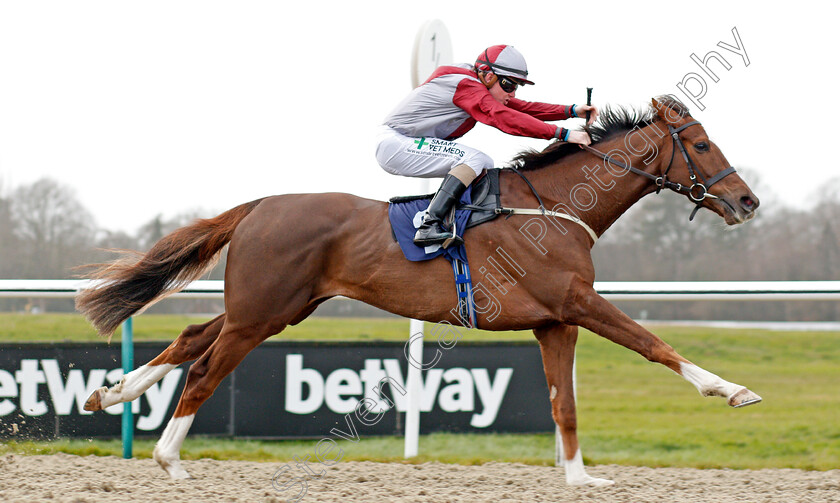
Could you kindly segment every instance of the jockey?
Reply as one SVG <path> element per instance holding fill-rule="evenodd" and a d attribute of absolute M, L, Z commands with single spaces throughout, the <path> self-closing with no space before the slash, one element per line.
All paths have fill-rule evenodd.
<path fill-rule="evenodd" d="M 514 96 L 518 86 L 530 84 L 525 58 L 512 45 L 498 45 L 487 48 L 480 54 L 473 65 L 463 64 L 438 67 L 427 81 L 412 91 L 386 118 L 379 131 L 376 158 L 381 167 L 390 173 L 410 177 L 444 177 L 413 240 L 420 247 L 438 243 L 449 244 L 457 237 L 444 227 L 445 220 L 470 183 L 485 169 L 494 168 L 493 159 L 477 149 L 452 141 L 462 136 L 480 122 L 512 135 L 550 140 L 554 139 L 588 145 L 591 141 L 587 133 L 568 129 L 544 122 L 579 117 L 591 112 L 590 124 L 598 118 L 597 107 L 584 105 L 556 105 L 519 100 Z"/>

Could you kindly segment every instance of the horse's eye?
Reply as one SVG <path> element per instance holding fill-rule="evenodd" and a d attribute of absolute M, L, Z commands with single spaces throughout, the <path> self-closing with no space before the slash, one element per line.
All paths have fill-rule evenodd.
<path fill-rule="evenodd" d="M 694 147 L 697 151 L 701 152 L 705 152 L 709 150 L 709 145 L 704 142 L 700 142 L 696 144 L 695 143 Z"/>

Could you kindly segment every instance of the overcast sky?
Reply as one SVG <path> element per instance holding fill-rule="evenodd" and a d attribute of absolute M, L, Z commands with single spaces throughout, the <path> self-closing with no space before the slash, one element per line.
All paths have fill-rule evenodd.
<path fill-rule="evenodd" d="M 411 54 L 416 33 L 425 21 L 439 18 L 450 31 L 455 61 L 470 62 L 488 45 L 513 44 L 525 55 L 534 85 L 518 92 L 521 99 L 566 104 L 585 102 L 585 87 L 594 87 L 593 102 L 642 106 L 654 95 L 672 93 L 683 99 L 733 165 L 753 169 L 781 203 L 804 207 L 819 184 L 840 174 L 831 146 L 837 143 L 838 32 L 834 15 L 815 2 L 786 2 L 784 9 L 767 2 L 656 3 L 431 1 L 417 2 L 143 1 L 0 1 L 0 190 L 6 191 L 48 176 L 71 186 L 102 228 L 131 232 L 160 213 L 166 218 L 200 208 L 220 211 L 258 197 L 281 193 L 341 191 L 379 199 L 426 190 L 422 181 L 386 174 L 374 160 L 374 130 L 410 89 Z M 488 152 L 500 167 L 524 147 L 542 148 L 547 142 L 509 136 L 480 124 L 460 141 Z M 701 112 L 676 87 L 690 71 L 703 76 L 708 87 Z M 714 49 L 732 68 L 709 63 L 720 80 L 716 83 L 690 59 L 692 52 L 701 58 Z M 750 66 L 740 55 L 717 46 L 718 42 L 736 46 L 732 30 L 736 27 Z"/>

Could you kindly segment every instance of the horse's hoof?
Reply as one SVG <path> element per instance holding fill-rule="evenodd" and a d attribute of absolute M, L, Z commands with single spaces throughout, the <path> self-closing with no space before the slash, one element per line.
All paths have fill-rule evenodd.
<path fill-rule="evenodd" d="M 191 479 L 192 477 L 186 470 L 181 467 L 180 460 L 176 459 L 167 461 L 159 458 L 160 457 L 155 457 L 155 459 L 158 463 L 170 477 L 173 480 Z"/>
<path fill-rule="evenodd" d="M 585 477 L 579 478 L 572 480 L 567 480 L 567 485 L 572 486 L 601 487 L 615 485 L 613 480 L 592 477 L 586 474 Z"/>
<path fill-rule="evenodd" d="M 182 468 L 179 456 L 164 455 L 157 447 L 153 452 L 153 458 L 159 465 L 173 480 L 189 479 L 193 477 L 183 468 Z"/>
<path fill-rule="evenodd" d="M 746 388 L 741 389 L 729 397 L 728 402 L 729 405 L 735 408 L 743 407 L 763 401 L 762 398 L 758 395 Z"/>
<path fill-rule="evenodd" d="M 170 465 L 166 470 L 172 480 L 180 480 L 189 479 L 193 478 L 188 472 L 179 466 L 174 466 Z"/>
<path fill-rule="evenodd" d="M 108 388 L 106 387 L 101 387 L 93 392 L 90 396 L 86 402 L 84 406 L 84 410 L 89 411 L 97 411 L 102 410 L 102 405 L 101 403 L 102 397 Z"/>

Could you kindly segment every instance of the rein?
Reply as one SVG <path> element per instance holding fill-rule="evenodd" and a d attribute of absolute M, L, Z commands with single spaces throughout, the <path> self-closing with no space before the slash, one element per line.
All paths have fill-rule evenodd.
<path fill-rule="evenodd" d="M 707 198 L 720 199 L 713 194 L 709 193 L 709 189 L 728 175 L 736 172 L 735 168 L 731 166 L 723 170 L 707 180 L 693 161 L 689 155 L 682 140 L 679 136 L 680 132 L 693 125 L 700 125 L 700 121 L 691 121 L 677 128 L 668 125 L 673 144 L 672 154 L 667 167 L 659 177 L 625 164 L 592 147 L 585 145 L 580 145 L 580 147 L 608 162 L 633 173 L 647 178 L 653 181 L 657 188 L 657 194 L 664 188 L 686 195 L 696 205 L 689 218 L 690 222 L 702 206 L 702 202 Z M 688 186 L 668 180 L 667 176 L 672 166 L 677 149 L 679 149 L 686 164 L 692 185 Z"/>

